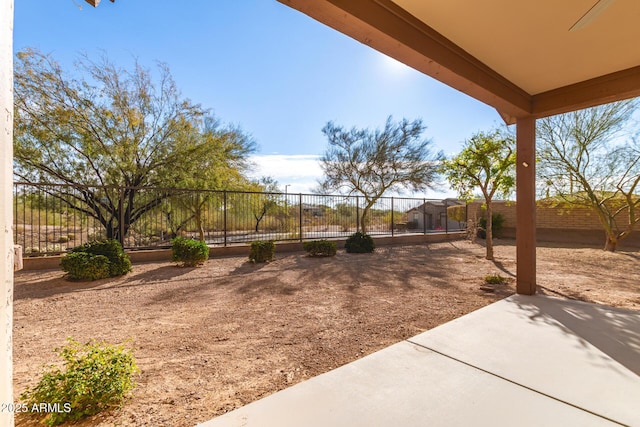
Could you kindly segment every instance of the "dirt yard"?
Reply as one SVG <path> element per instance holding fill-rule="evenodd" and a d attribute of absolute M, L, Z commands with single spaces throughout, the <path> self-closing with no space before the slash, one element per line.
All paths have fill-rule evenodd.
<path fill-rule="evenodd" d="M 514 292 L 515 252 L 514 241 L 497 241 L 496 263 L 484 260 L 484 247 L 464 241 L 423 245 L 378 248 L 374 254 L 358 255 L 339 252 L 335 258 L 311 259 L 303 253 L 280 254 L 272 264 L 254 265 L 239 257 L 212 259 L 200 268 L 179 268 L 170 263 L 135 264 L 133 272 L 121 278 L 79 283 L 66 281 L 61 271 L 18 272 L 15 277 L 14 376 L 16 397 L 39 380 L 42 366 L 58 360 L 52 349 L 64 345 L 67 336 L 83 342 L 92 338 L 118 344 L 129 339 L 141 371 L 131 400 L 121 409 L 89 419 L 79 425 L 124 426 L 191 426 L 371 353 L 508 296 Z M 640 310 L 640 252 L 607 253 L 595 248 L 542 247 L 538 248 L 538 282 L 542 293 Z M 493 292 L 480 290 L 485 275 L 498 274 L 510 278 L 508 285 L 496 285 Z M 18 416 L 18 425 L 29 425 L 29 421 Z"/>

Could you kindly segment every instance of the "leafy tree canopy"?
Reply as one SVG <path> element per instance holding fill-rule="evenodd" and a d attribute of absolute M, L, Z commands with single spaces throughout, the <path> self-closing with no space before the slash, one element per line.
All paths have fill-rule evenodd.
<path fill-rule="evenodd" d="M 68 73 L 50 56 L 31 49 L 18 53 L 15 68 L 15 91 L 14 174 L 22 181 L 66 184 L 78 191 L 59 196 L 73 208 L 84 212 L 98 220 L 105 226 L 107 237 L 116 238 L 146 212 L 159 205 L 168 193 L 141 196 L 139 187 L 166 187 L 187 186 L 214 189 L 242 181 L 247 156 L 253 149 L 253 141 L 238 128 L 223 128 L 204 108 L 182 97 L 166 65 L 157 64 L 157 76 L 137 62 L 131 70 L 120 69 L 103 57 L 98 63 L 83 56 L 75 65 L 75 73 Z M 93 186 L 125 186 L 123 194 L 118 194 L 111 188 L 97 188 Z"/>
<path fill-rule="evenodd" d="M 493 259 L 492 222 L 492 201 L 496 195 L 507 197 L 515 185 L 515 164 L 516 160 L 515 141 L 513 137 L 504 131 L 495 130 L 489 133 L 479 132 L 466 141 L 460 153 L 442 162 L 441 171 L 449 182 L 452 188 L 459 192 L 460 197 L 469 200 L 474 199 L 474 191 L 479 191 L 484 199 L 487 209 L 486 242 L 486 259 Z"/>
<path fill-rule="evenodd" d="M 605 249 L 611 251 L 615 250 L 619 242 L 630 234 L 640 220 L 640 196 L 640 145 L 635 134 L 639 130 L 633 116 L 638 108 L 638 99 L 632 99 L 538 120 L 537 137 L 539 162 L 538 175 L 543 195 L 549 200 L 561 200 L 570 205 L 589 207 L 597 214 L 606 236 Z"/>
<path fill-rule="evenodd" d="M 389 116 L 383 129 L 374 130 L 353 128 L 349 130 L 330 122 L 322 129 L 328 140 L 329 146 L 321 159 L 321 164 L 324 174 L 319 190 L 323 192 L 338 191 L 364 196 L 365 204 L 360 220 L 360 229 L 365 232 L 367 215 L 370 209 L 385 192 L 393 190 L 401 190 L 422 191 L 432 187 L 436 182 L 438 160 L 442 158 L 442 153 L 433 153 L 431 149 L 431 140 L 421 138 L 425 128 L 420 120 L 395 122 Z"/>
<path fill-rule="evenodd" d="M 507 198 L 511 193 L 515 185 L 515 141 L 513 137 L 505 132 L 497 130 L 488 133 L 479 132 L 466 141 L 460 153 L 444 161 L 441 170 L 449 182 L 452 188 L 458 192 L 460 197 L 467 200 L 472 200 L 479 195 L 485 199 L 491 200 L 496 196 Z"/>

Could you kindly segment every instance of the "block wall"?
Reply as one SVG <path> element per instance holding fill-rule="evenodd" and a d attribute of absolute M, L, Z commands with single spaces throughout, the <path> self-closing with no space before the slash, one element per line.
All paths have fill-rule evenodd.
<path fill-rule="evenodd" d="M 536 210 L 537 241 L 562 242 L 568 242 L 604 245 L 605 235 L 597 215 L 593 210 L 586 208 L 574 208 L 570 209 L 554 206 L 545 206 L 539 204 Z M 503 237 L 515 238 L 516 218 L 516 202 L 497 201 L 493 203 L 493 213 L 500 213 L 505 219 L 503 227 Z M 640 248 L 640 227 L 637 227 L 632 234 L 621 242 L 620 248 Z M 468 205 L 468 218 L 473 218 L 474 213 L 478 219 L 482 214 L 482 202 L 473 202 Z M 629 220 L 626 212 L 618 215 L 617 220 L 623 226 Z"/>

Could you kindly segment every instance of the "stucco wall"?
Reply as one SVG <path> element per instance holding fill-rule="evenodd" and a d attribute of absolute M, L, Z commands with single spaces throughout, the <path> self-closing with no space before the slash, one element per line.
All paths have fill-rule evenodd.
<path fill-rule="evenodd" d="M 0 0 L 0 199 L 0 281 L 0 403 L 4 406 L 13 403 L 12 374 L 12 338 L 13 316 L 13 286 L 14 256 L 12 198 L 13 164 L 13 11 L 13 0 Z M 2 410 L 0 414 L 0 426 L 14 426 L 13 411 Z"/>

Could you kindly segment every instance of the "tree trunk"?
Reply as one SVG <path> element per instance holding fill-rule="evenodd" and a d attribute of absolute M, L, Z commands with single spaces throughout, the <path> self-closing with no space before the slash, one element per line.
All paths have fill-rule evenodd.
<path fill-rule="evenodd" d="M 487 201 L 487 209 L 486 213 L 487 217 L 486 224 L 486 260 L 494 260 L 493 246 L 492 225 L 492 203 L 489 201 Z"/>
<path fill-rule="evenodd" d="M 195 207 L 193 215 L 199 234 L 199 240 L 205 243 L 205 238 L 204 225 L 203 221 L 202 216 L 207 199 L 206 197 L 204 198 L 198 193 L 196 193 L 195 198 L 195 203 L 194 207 Z"/>
<path fill-rule="evenodd" d="M 471 219 L 467 218 L 467 237 L 471 240 L 472 244 L 475 244 L 476 242 L 478 231 L 478 224 L 477 211 L 474 209 L 473 215 Z M 467 206 L 467 211 L 468 209 L 468 204 Z"/>
<path fill-rule="evenodd" d="M 254 214 L 254 218 L 256 219 L 255 232 L 256 233 L 260 232 L 259 231 L 259 225 L 261 221 L 264 217 L 266 215 L 267 209 L 266 205 L 263 205 L 260 215 L 258 215 Z"/>
<path fill-rule="evenodd" d="M 617 237 L 613 236 L 607 235 L 605 244 L 604 249 L 606 251 L 614 252 L 615 251 L 617 247 L 618 241 Z"/>
<path fill-rule="evenodd" d="M 368 214 L 372 204 L 371 205 L 365 206 L 363 209 L 362 214 L 360 218 L 360 227 L 362 234 L 366 234 L 366 227 Z"/>
<path fill-rule="evenodd" d="M 200 207 L 198 207 L 195 213 L 195 220 L 197 228 L 199 232 L 199 240 L 203 242 L 205 241 L 204 225 L 203 224 L 201 212 Z"/>
<path fill-rule="evenodd" d="M 366 229 L 365 222 L 367 214 L 367 210 L 365 209 L 362 214 L 360 218 L 360 230 L 362 234 L 366 234 Z"/>

